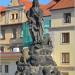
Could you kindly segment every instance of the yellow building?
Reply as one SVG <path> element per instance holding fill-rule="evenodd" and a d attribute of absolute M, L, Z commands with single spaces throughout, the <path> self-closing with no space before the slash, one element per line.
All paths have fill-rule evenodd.
<path fill-rule="evenodd" d="M 75 75 L 75 57 L 74 59 L 75 55 L 75 14 L 74 10 L 75 10 L 74 0 L 54 0 L 56 1 L 52 1 L 53 5 L 51 9 L 50 7 L 51 14 L 52 12 L 51 19 L 51 24 L 50 33 L 52 38 L 53 44 L 54 49 L 53 47 L 53 53 L 52 55 L 54 59 L 58 66 L 58 67 L 61 71 L 63 75 Z"/>
<path fill-rule="evenodd" d="M 23 5 L 21 4 L 19 4 L 18 0 L 11 0 L 11 2 L 9 6 L 7 7 L 0 7 L 1 8 L 0 13 L 0 52 L 12 52 L 16 50 L 16 48 L 18 52 L 20 47 L 21 50 L 22 46 L 22 41 L 21 36 L 22 38 L 21 33 L 22 22 L 23 23 L 27 21 L 25 10 L 23 9 Z"/>

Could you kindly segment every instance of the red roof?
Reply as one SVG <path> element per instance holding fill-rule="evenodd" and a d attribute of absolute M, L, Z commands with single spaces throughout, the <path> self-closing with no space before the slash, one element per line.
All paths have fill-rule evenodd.
<path fill-rule="evenodd" d="M 19 1 L 25 4 L 24 9 L 27 11 L 31 8 L 32 4 L 33 3 L 28 0 L 21 0 Z M 40 8 L 41 8 L 43 12 L 46 16 L 51 15 L 49 10 L 46 8 L 49 6 L 41 4 Z"/>
<path fill-rule="evenodd" d="M 51 9 L 51 10 L 62 9 L 75 7 L 74 2 L 75 4 L 74 0 L 60 0 L 59 2 L 55 3 L 55 4 Z M 51 1 L 54 3 L 56 1 Z"/>
<path fill-rule="evenodd" d="M 25 4 L 24 9 L 24 10 L 28 11 L 31 7 L 32 6 L 32 2 L 31 2 L 28 0 L 20 0 L 20 3 L 24 3 Z M 49 7 L 46 5 L 41 4 L 40 8 L 41 8 L 45 16 L 51 15 L 50 11 L 47 9 Z M 0 11 L 5 11 L 6 9 L 6 7 L 0 6 Z"/>
<path fill-rule="evenodd" d="M 6 9 L 6 7 L 2 6 L 0 6 L 0 12 L 3 11 L 7 10 Z"/>
<path fill-rule="evenodd" d="M 3 52 L 5 53 L 0 53 L 0 59 L 18 59 L 21 55 L 21 53 L 13 52 Z"/>
<path fill-rule="evenodd" d="M 48 6 L 46 5 L 41 5 L 41 7 L 40 7 L 42 10 L 45 16 L 51 15 L 50 11 L 49 10 L 48 8 L 47 10 Z"/>
<path fill-rule="evenodd" d="M 56 3 L 54 0 L 48 3 L 48 8 L 50 9 L 57 4 Z"/>

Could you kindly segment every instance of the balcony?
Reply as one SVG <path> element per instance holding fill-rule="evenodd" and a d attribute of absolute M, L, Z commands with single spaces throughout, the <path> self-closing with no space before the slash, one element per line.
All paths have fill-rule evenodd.
<path fill-rule="evenodd" d="M 10 41 L 10 45 L 13 46 L 23 46 L 23 42 L 22 38 L 17 38 L 15 39 L 11 39 Z"/>

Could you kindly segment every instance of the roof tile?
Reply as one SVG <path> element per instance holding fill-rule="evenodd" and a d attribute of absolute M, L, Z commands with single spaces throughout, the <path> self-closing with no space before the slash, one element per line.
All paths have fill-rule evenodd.
<path fill-rule="evenodd" d="M 41 4 L 40 8 L 41 8 L 45 16 L 51 15 L 49 10 L 47 8 L 49 7 L 46 5 Z M 25 4 L 24 9 L 27 11 L 31 8 L 32 4 L 33 3 L 27 0 L 23 0 L 20 2 L 23 2 Z"/>
<path fill-rule="evenodd" d="M 61 0 L 55 4 L 51 9 L 52 10 L 61 9 L 68 8 L 75 7 L 74 2 L 75 4 L 74 0 Z"/>
<path fill-rule="evenodd" d="M 7 10 L 6 9 L 6 7 L 2 6 L 0 6 L 0 12 L 3 11 Z"/>

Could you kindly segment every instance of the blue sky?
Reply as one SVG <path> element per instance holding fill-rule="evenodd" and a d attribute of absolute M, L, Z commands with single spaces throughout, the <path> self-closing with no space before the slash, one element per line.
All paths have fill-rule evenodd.
<path fill-rule="evenodd" d="M 7 6 L 10 2 L 12 0 L 0 0 L 0 6 Z M 39 0 L 40 3 L 45 4 L 46 4 L 50 1 L 52 0 Z"/>

